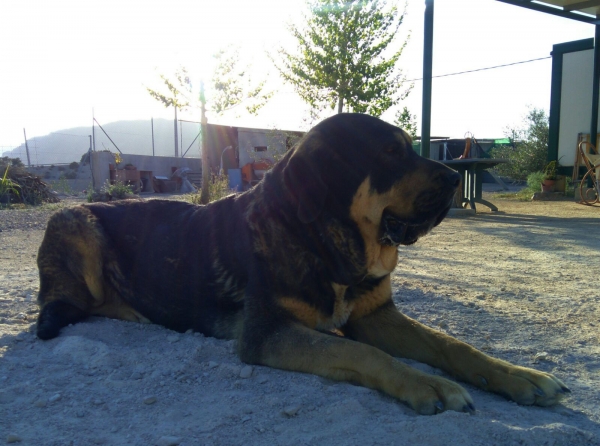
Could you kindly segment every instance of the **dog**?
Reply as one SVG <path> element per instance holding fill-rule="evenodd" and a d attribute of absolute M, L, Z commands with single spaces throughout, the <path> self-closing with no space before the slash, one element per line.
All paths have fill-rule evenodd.
<path fill-rule="evenodd" d="M 449 410 L 472 413 L 476 410 L 470 394 L 456 382 L 416 370 L 393 357 L 410 358 L 441 369 L 457 379 L 525 405 L 551 406 L 570 390 L 555 376 L 495 359 L 462 342 L 403 315 L 392 302 L 390 274 L 397 268 L 398 249 L 415 242 L 444 220 L 460 182 L 460 175 L 442 164 L 416 155 L 409 136 L 401 129 L 364 114 L 340 114 L 320 122 L 270 170 L 254 189 L 202 206 L 177 201 L 157 200 L 89 204 L 59 211 L 49 221 L 38 255 L 40 282 L 37 336 L 42 339 L 55 338 L 63 327 L 93 315 L 161 325 L 181 333 L 191 329 L 216 338 L 236 339 L 242 362 L 314 374 L 335 380 L 347 381 L 384 392 L 405 403 L 421 414 L 433 414 Z"/>

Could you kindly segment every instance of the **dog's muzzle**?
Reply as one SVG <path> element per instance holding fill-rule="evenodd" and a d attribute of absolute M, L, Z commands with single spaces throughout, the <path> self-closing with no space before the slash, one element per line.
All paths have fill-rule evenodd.
<path fill-rule="evenodd" d="M 410 245 L 415 243 L 421 236 L 426 234 L 434 227 L 440 224 L 447 214 L 450 208 L 450 204 L 437 215 L 432 218 L 425 219 L 419 222 L 407 222 L 395 216 L 391 213 L 387 211 L 384 212 L 381 222 L 379 243 L 384 246 L 389 246 Z"/>

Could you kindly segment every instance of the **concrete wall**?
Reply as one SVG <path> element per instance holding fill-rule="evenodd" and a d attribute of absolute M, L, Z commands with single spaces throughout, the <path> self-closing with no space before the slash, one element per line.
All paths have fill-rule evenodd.
<path fill-rule="evenodd" d="M 286 140 L 286 135 L 284 132 L 273 130 L 252 129 L 246 128 L 238 128 L 239 160 L 239 166 L 241 167 L 256 160 L 264 159 L 275 160 L 275 155 L 285 153 L 286 148 L 285 144 Z M 267 151 L 256 151 L 256 147 L 268 147 Z"/>
<path fill-rule="evenodd" d="M 122 154 L 122 162 L 118 165 L 121 167 L 129 163 L 133 164 L 139 171 L 151 171 L 153 176 L 165 176 L 170 177 L 172 172 L 170 167 L 188 167 L 194 172 L 201 172 L 201 158 L 182 158 L 138 155 Z M 94 189 L 100 189 L 110 178 L 109 164 L 115 164 L 114 155 L 109 152 L 92 152 L 91 162 L 92 168 Z"/>

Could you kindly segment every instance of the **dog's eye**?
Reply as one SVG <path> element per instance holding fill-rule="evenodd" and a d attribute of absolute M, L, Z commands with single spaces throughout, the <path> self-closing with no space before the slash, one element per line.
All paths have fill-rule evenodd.
<path fill-rule="evenodd" d="M 390 145 L 385 148 L 385 152 L 388 153 L 392 154 L 398 152 L 398 148 L 394 145 Z"/>

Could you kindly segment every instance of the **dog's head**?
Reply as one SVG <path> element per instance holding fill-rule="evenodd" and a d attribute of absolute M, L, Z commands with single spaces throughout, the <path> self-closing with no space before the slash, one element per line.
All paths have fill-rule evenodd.
<path fill-rule="evenodd" d="M 364 114 L 339 114 L 325 120 L 313 128 L 280 164 L 285 186 L 295 198 L 297 205 L 297 215 L 302 223 L 310 223 L 329 217 L 353 220 L 367 239 L 375 238 L 380 245 L 409 245 L 440 223 L 449 210 L 453 196 L 460 183 L 460 175 L 442 164 L 421 157 L 413 151 L 410 137 L 402 130 L 379 119 Z"/>

